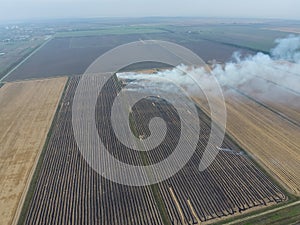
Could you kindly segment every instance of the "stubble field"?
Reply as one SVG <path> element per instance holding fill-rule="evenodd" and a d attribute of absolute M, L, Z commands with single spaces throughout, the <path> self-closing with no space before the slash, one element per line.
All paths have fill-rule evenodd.
<path fill-rule="evenodd" d="M 261 99 L 256 100 L 251 99 L 242 92 L 233 90 L 228 90 L 225 95 L 227 112 L 227 131 L 237 142 L 244 149 L 284 186 L 292 193 L 298 195 L 300 194 L 300 179 L 299 175 L 300 171 L 300 167 L 299 163 L 300 157 L 300 144 L 299 135 L 300 129 L 296 122 L 290 121 L 280 115 L 278 109 L 275 104 L 270 104 L 274 108 L 273 112 L 260 103 Z M 195 98 L 195 101 L 207 112 L 209 112 L 207 104 L 205 104 L 203 100 Z"/>
<path fill-rule="evenodd" d="M 23 202 L 28 184 L 31 176 L 35 168 L 35 165 L 45 141 L 51 123 L 66 82 L 67 78 L 57 78 L 55 79 L 38 80 L 10 83 L 5 84 L 0 90 L 0 160 L 0 181 L 1 185 L 0 198 L 0 224 L 5 225 L 10 224 L 17 219 L 17 215 Z"/>

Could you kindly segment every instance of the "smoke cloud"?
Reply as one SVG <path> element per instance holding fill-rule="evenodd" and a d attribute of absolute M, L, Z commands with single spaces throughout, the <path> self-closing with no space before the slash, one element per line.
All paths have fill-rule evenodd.
<path fill-rule="evenodd" d="M 216 77 L 224 91 L 234 88 L 240 90 L 246 94 L 264 101 L 275 101 L 286 104 L 290 103 L 299 105 L 300 99 L 300 36 L 289 36 L 286 38 L 274 40 L 277 46 L 271 50 L 271 55 L 260 53 L 242 58 L 239 53 L 234 53 L 231 61 L 223 64 L 216 64 L 212 66 L 210 71 L 204 68 L 188 68 L 183 65 L 177 67 L 171 70 L 160 71 L 155 74 L 141 74 L 132 72 L 119 74 L 118 76 L 125 79 L 132 79 L 132 82 L 139 81 L 135 83 L 142 91 L 148 88 L 161 89 L 165 91 L 174 91 L 174 88 L 167 83 L 171 82 L 182 87 L 192 95 L 199 96 L 199 86 L 195 84 L 195 80 L 201 83 L 201 87 L 205 93 L 213 92 L 210 85 L 212 74 Z M 141 86 L 140 80 L 144 81 Z"/>
<path fill-rule="evenodd" d="M 260 92 L 267 92 L 270 85 L 276 85 L 296 93 L 300 93 L 300 36 L 297 37 L 293 36 L 286 37 L 288 38 L 274 40 L 277 44 L 277 46 L 271 50 L 271 55 L 264 54 L 259 52 L 255 55 L 244 58 L 241 58 L 239 54 L 234 53 L 232 62 L 225 63 L 224 65 L 214 65 L 211 73 L 218 78 L 222 86 L 229 86 L 237 88 L 243 85 L 248 85 L 254 89 L 256 84 L 260 86 Z"/>
<path fill-rule="evenodd" d="M 300 36 L 298 36 L 290 35 L 288 38 L 280 39 L 275 40 L 275 44 L 276 42 L 277 44 L 276 48 L 272 49 L 271 52 L 272 56 L 275 58 L 279 59 L 283 59 L 296 62 L 297 63 L 299 63 L 300 61 Z"/>

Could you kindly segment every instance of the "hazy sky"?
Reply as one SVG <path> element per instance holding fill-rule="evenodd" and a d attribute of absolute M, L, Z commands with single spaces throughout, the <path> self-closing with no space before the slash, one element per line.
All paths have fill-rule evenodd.
<path fill-rule="evenodd" d="M 155 16 L 189 16 L 212 17 L 227 17 L 272 18 L 300 19 L 300 0 L 0 0 L 0 21 L 17 19 L 46 18 L 65 18 L 96 17 L 132 17 Z"/>

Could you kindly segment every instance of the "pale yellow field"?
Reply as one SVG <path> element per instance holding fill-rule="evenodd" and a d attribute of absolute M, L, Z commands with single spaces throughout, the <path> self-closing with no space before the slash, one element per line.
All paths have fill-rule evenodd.
<path fill-rule="evenodd" d="M 278 27 L 274 28 L 266 28 L 266 30 L 272 30 L 285 32 L 289 33 L 293 33 L 300 34 L 300 29 L 295 27 Z"/>
<path fill-rule="evenodd" d="M 67 80 L 67 78 L 56 78 L 51 79 L 6 83 L 0 90 L 0 182 L 1 186 L 0 193 L 0 224 L 3 225 L 11 224 L 16 222 L 32 175 L 41 150 L 43 146 L 54 115 Z"/>
<path fill-rule="evenodd" d="M 227 125 L 226 130 L 237 142 L 244 149 L 256 160 L 285 187 L 293 194 L 300 195 L 300 140 L 299 136 L 300 132 L 300 127 L 289 122 L 283 118 L 243 96 L 237 93 L 233 94 L 225 94 L 227 113 Z M 193 99 L 198 103 L 200 107 L 209 113 L 207 104 L 199 98 Z"/>

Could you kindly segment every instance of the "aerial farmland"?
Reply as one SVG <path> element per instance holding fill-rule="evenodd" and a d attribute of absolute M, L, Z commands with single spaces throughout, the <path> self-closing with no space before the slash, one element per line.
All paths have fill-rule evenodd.
<path fill-rule="evenodd" d="M 29 183 L 35 169 L 37 160 L 39 157 L 49 129 L 65 85 L 67 78 L 59 78 L 55 79 L 50 79 L 9 83 L 4 85 L 0 90 L 1 114 L 0 113 L 1 128 L 0 132 L 1 142 L 1 204 L 7 207 L 1 207 L 0 212 L 1 215 L 0 224 L 11 224 L 16 218 L 21 209 Z"/>
<path fill-rule="evenodd" d="M 0 224 L 72 224 L 135 225 L 248 224 L 295 224 L 300 221 L 299 207 L 300 185 L 300 110 L 299 101 L 300 85 L 299 48 L 289 51 L 290 58 L 281 57 L 276 50 L 282 48 L 281 43 L 300 40 L 299 36 L 287 36 L 287 31 L 295 30 L 299 25 L 291 22 L 281 21 L 285 28 L 276 29 L 277 21 L 242 20 L 237 22 L 201 19 L 202 18 L 184 19 L 179 18 L 153 19 L 142 18 L 135 20 L 127 19 L 122 26 L 118 19 L 107 21 L 103 19 L 70 23 L 62 21 L 55 24 L 38 25 L 38 37 L 28 48 L 14 63 L 9 64 L 0 78 L 0 178 L 1 182 L 0 201 Z M 107 151 L 114 159 L 131 166 L 147 168 L 169 158 L 183 137 L 183 154 L 193 143 L 192 136 L 197 137 L 193 155 L 186 162 L 181 158 L 176 158 L 165 171 L 178 166 L 178 171 L 168 178 L 145 185 L 129 185 L 116 182 L 109 178 L 109 174 L 117 174 L 122 168 L 110 163 L 105 157 L 92 166 L 83 153 L 76 135 L 85 138 L 87 148 L 94 149 L 97 144 L 90 133 L 84 131 L 85 113 L 91 110 L 83 104 L 93 100 L 89 93 L 93 86 L 79 86 L 89 75 L 86 71 L 95 60 L 116 47 L 133 42 L 143 45 L 147 40 L 160 40 L 175 43 L 193 52 L 203 60 L 205 66 L 187 67 L 181 64 L 175 66 L 162 62 L 134 62 L 117 71 L 106 71 L 93 74 L 93 84 L 97 85 L 105 77 L 110 77 L 96 97 L 92 111 L 94 117 L 86 122 L 95 121 L 94 127 L 104 147 L 98 151 Z M 211 136 L 222 136 L 222 121 L 212 115 L 210 100 L 204 90 L 199 92 L 186 77 L 191 76 L 211 93 L 215 93 L 207 78 L 214 75 L 225 100 L 213 99 L 218 104 L 226 106 L 226 127 L 222 142 L 219 146 L 209 143 Z M 125 101 L 125 111 L 118 111 L 115 117 L 122 121 L 128 121 L 130 132 L 120 129 L 121 141 L 114 128 L 112 113 L 115 100 L 124 92 L 128 102 L 132 102 L 131 95 L 146 96 L 128 108 Z M 131 140 L 132 135 L 140 141 L 152 136 L 151 126 L 161 124 L 163 119 L 167 131 L 156 130 L 158 137 L 162 138 L 162 142 L 149 151 L 144 151 L 149 147 L 134 141 L 139 150 L 128 147 L 122 140 Z M 129 179 L 151 180 L 162 175 L 157 171 L 145 169 L 141 177 L 129 172 L 123 176 Z M 218 152 L 210 165 L 202 171 L 199 166 L 205 154 L 212 154 Z M 83 124 L 82 132 L 74 129 L 74 121 Z M 160 81 L 160 79 L 175 81 L 175 87 Z M 176 52 L 167 51 L 166 55 L 176 58 Z M 82 105 L 74 105 L 77 97 L 83 100 Z M 27 29 L 28 33 L 35 34 L 31 24 Z M 191 113 L 191 104 L 196 108 L 196 115 Z M 194 123 L 200 127 L 199 134 L 194 128 Z M 181 119 L 179 111 L 189 116 Z M 171 100 L 163 99 L 166 92 Z M 96 169 L 103 167 L 105 171 L 101 173 Z M 76 109 L 83 113 L 76 117 Z M 186 98 L 177 93 L 186 93 Z M 182 126 L 188 127 L 183 133 Z"/>

